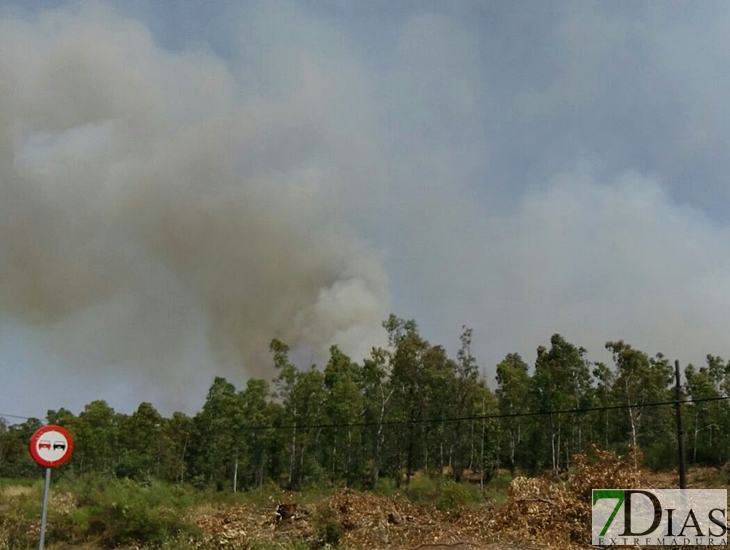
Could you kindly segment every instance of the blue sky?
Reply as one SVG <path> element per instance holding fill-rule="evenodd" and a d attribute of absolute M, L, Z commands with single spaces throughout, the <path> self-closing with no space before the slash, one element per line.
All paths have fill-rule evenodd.
<path fill-rule="evenodd" d="M 378 324 L 389 311 L 417 320 L 427 338 L 454 350 L 463 323 L 474 328 L 476 354 L 489 376 L 503 355 L 517 350 L 532 362 L 535 348 L 557 331 L 604 361 L 603 342 L 623 338 L 643 350 L 697 363 L 708 353 L 730 356 L 725 334 L 730 318 L 730 244 L 727 217 L 730 127 L 727 25 L 730 9 L 725 2 L 303 2 L 166 2 L 0 2 L 0 377 L 0 412 L 34 415 L 62 406 L 77 410 L 97 396 L 125 411 L 148 399 L 164 410 L 196 411 L 214 374 L 222 374 L 242 386 L 248 376 L 267 376 L 266 342 L 275 335 L 293 343 L 301 363 L 320 359 L 329 344 L 338 343 L 358 359 L 383 338 Z"/>

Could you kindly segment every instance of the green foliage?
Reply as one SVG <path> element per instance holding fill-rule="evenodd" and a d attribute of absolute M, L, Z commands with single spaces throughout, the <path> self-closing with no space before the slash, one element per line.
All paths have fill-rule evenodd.
<path fill-rule="evenodd" d="M 334 520 L 329 520 L 319 526 L 318 530 L 320 543 L 322 546 L 337 547 L 343 532 L 342 528 L 338 522 Z"/>
<path fill-rule="evenodd" d="M 194 537 L 199 530 L 185 518 L 186 511 L 195 501 L 195 496 L 191 489 L 157 482 L 144 484 L 128 480 L 111 480 L 96 476 L 87 476 L 72 484 L 60 484 L 59 490 L 70 490 L 76 499 L 77 507 L 70 513 L 61 514 L 51 513 L 49 520 L 49 540 L 62 540 L 74 542 L 97 540 L 106 547 L 113 548 L 121 545 L 140 544 L 157 547 L 172 539 L 183 537 Z"/>
<path fill-rule="evenodd" d="M 437 509 L 444 511 L 481 502 L 483 497 L 479 490 L 476 486 L 459 483 L 449 480 L 445 480 L 442 486 L 435 505 Z"/>
<path fill-rule="evenodd" d="M 296 538 L 286 542 L 275 542 L 267 540 L 261 540 L 252 542 L 246 550 L 311 550 L 310 546 L 305 539 Z"/>
<path fill-rule="evenodd" d="M 416 322 L 392 315 L 383 323 L 388 345 L 375 349 L 359 363 L 332 345 L 326 365 L 301 368 L 293 363 L 288 344 L 275 338 L 270 345 L 273 380 L 249 379 L 242 391 L 223 377 L 214 378 L 201 411 L 191 417 L 178 412 L 165 418 L 149 403 L 143 403 L 131 414 L 119 413 L 102 400 L 90 402 L 77 416 L 67 409 L 48 410 L 47 421 L 65 426 L 75 438 L 74 457 L 54 472 L 54 481 L 71 482 L 81 479 L 80 494 L 91 502 L 109 486 L 124 493 L 123 480 L 135 481 L 154 493 L 159 482 L 194 485 L 214 501 L 257 496 L 267 486 L 290 490 L 313 488 L 366 487 L 390 494 L 409 486 L 410 493 L 422 491 L 416 478 L 424 472 L 445 482 L 432 497 L 455 492 L 452 501 L 469 500 L 446 482 L 477 478 L 488 485 L 494 473 L 507 467 L 513 477 L 518 472 L 559 474 L 571 467 L 571 456 L 594 445 L 623 452 L 631 445 L 641 448 L 648 466 L 662 470 L 674 466 L 674 407 L 650 407 L 646 404 L 674 399 L 672 365 L 661 353 L 651 356 L 621 340 L 605 343 L 614 363 L 589 362 L 586 350 L 555 333 L 532 361 L 510 352 L 496 367 L 496 388 L 490 388 L 472 351 L 473 330 L 463 326 L 455 356 L 423 337 Z M 730 365 L 720 357 L 707 354 L 705 366 L 687 366 L 682 396 L 695 401 L 684 406 L 686 447 L 690 464 L 718 466 L 730 461 L 730 404 L 726 401 L 698 401 L 727 396 L 730 391 Z M 35 418 L 14 426 L 0 421 L 0 477 L 42 481 L 42 470 L 28 457 L 28 439 L 43 422 Z M 133 503 L 125 512 L 139 523 L 168 521 L 153 510 L 143 519 Z M 574 414 L 570 410 L 602 407 L 610 409 Z M 74 522 L 85 532 L 83 511 Z M 96 489 L 88 474 L 101 476 Z M 103 508 L 113 524 L 113 509 Z"/>
<path fill-rule="evenodd" d="M 428 506 L 433 506 L 439 510 L 444 511 L 481 502 L 483 498 L 478 486 L 457 482 L 447 478 L 440 483 L 439 480 L 427 477 L 420 477 L 412 481 L 407 492 L 408 499 L 415 503 Z"/>
<path fill-rule="evenodd" d="M 2 494 L 2 489 L 6 487 L 36 487 L 41 485 L 42 481 L 29 478 L 0 478 L 0 497 Z"/>
<path fill-rule="evenodd" d="M 508 492 L 510 484 L 514 478 L 512 475 L 499 473 L 494 476 L 484 488 L 483 497 L 485 501 L 489 501 L 496 504 L 502 504 L 508 501 Z"/>
<path fill-rule="evenodd" d="M 379 479 L 375 490 L 376 492 L 385 496 L 393 496 L 398 490 L 395 482 L 392 478 L 386 477 L 388 478 L 381 478 Z"/>
<path fill-rule="evenodd" d="M 676 442 L 669 440 L 655 442 L 643 449 L 643 465 L 651 470 L 655 472 L 660 471 L 666 471 L 676 467 L 677 461 L 677 457 Z"/>
<path fill-rule="evenodd" d="M 28 494 L 22 494 L 13 498 L 12 504 L 3 504 L 3 511 L 0 515 L 0 550 L 25 550 L 38 544 L 39 520 L 41 512 L 41 502 L 38 492 L 34 491 Z"/>

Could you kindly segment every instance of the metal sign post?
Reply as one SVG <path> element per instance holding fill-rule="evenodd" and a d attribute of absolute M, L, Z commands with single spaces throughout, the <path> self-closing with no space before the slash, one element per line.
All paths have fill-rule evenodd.
<path fill-rule="evenodd" d="M 42 515 L 41 522 L 40 537 L 39 550 L 44 550 L 45 533 L 46 525 L 48 503 L 50 488 L 51 468 L 46 468 L 45 485 L 43 499 Z"/>
<path fill-rule="evenodd" d="M 73 440 L 69 432 L 60 426 L 50 425 L 41 428 L 35 432 L 31 438 L 29 448 L 32 458 L 41 466 L 45 467 L 46 471 L 40 533 L 39 550 L 44 548 L 48 503 L 50 490 L 51 469 L 61 465 L 69 459 L 73 450 Z"/>

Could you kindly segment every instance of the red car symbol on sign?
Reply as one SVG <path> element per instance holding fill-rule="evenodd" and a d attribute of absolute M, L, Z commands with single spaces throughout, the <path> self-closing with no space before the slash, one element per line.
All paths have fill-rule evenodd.
<path fill-rule="evenodd" d="M 51 449 L 51 443 L 48 441 L 43 441 L 43 440 L 39 442 L 38 448 L 41 449 Z"/>

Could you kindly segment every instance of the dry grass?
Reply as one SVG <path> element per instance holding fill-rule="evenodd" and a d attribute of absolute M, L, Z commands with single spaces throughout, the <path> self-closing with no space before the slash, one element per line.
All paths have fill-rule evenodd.
<path fill-rule="evenodd" d="M 9 499 L 14 498 L 25 495 L 28 495 L 34 492 L 34 489 L 31 487 L 19 485 L 11 485 L 0 488 L 0 493 L 4 497 Z"/>
<path fill-rule="evenodd" d="M 191 504 L 183 516 L 202 530 L 202 538 L 163 546 L 164 550 L 225 550 L 234 548 L 264 550 L 292 550 L 337 548 L 345 550 L 513 550 L 557 548 L 571 550 L 590 548 L 591 489 L 609 487 L 632 488 L 642 487 L 671 488 L 677 485 L 676 473 L 634 472 L 632 457 L 621 457 L 609 452 L 595 450 L 591 454 L 576 457 L 573 470 L 562 480 L 517 477 L 509 484 L 503 505 L 492 501 L 455 507 L 447 511 L 440 511 L 424 500 L 414 503 L 398 493 L 390 496 L 342 489 L 331 494 L 304 494 L 279 492 L 259 495 L 250 500 L 209 501 Z M 728 471 L 715 468 L 692 469 L 688 477 L 690 487 L 727 487 Z M 53 509 L 70 513 L 77 505 L 72 494 L 58 490 L 51 494 Z M 32 493 L 34 488 L 8 485 L 1 490 L 7 506 L 21 501 L 20 497 Z M 286 520 L 276 519 L 277 504 L 298 503 L 296 516 Z M 50 550 L 99 550 L 94 544 L 81 545 L 56 544 Z"/>

